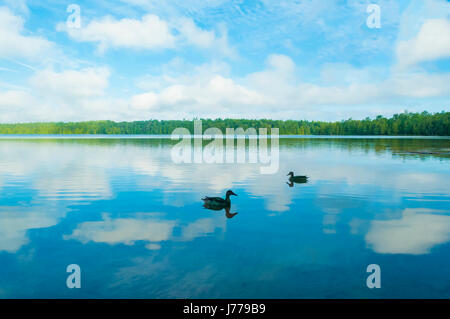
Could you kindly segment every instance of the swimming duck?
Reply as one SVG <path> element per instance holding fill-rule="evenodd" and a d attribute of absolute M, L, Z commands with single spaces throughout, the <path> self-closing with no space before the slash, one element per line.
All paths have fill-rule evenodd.
<path fill-rule="evenodd" d="M 226 191 L 226 195 L 225 199 L 224 199 L 220 197 L 205 197 L 201 199 L 203 200 L 205 205 L 210 206 L 208 207 L 212 209 L 216 208 L 221 209 L 226 207 L 230 207 L 231 203 L 230 198 L 231 195 L 238 196 L 231 190 Z"/>
<path fill-rule="evenodd" d="M 289 179 L 290 184 L 297 183 L 306 183 L 308 178 L 307 176 L 294 176 L 294 174 L 292 171 L 288 173 L 287 176 L 290 176 Z"/>

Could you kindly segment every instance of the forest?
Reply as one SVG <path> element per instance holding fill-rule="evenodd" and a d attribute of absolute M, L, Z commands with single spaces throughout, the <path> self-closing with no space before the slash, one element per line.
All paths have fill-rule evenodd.
<path fill-rule="evenodd" d="M 298 120 L 243 119 L 202 119 L 202 128 L 216 127 L 225 133 L 226 128 L 241 128 L 246 129 L 250 127 L 257 128 L 279 128 L 279 134 L 284 135 L 385 135 L 400 136 L 409 135 L 432 136 L 450 136 L 450 112 L 430 113 L 425 111 L 421 113 L 406 112 L 399 114 L 394 114 L 391 118 L 386 118 L 380 115 L 375 118 L 366 118 L 362 120 L 356 120 L 350 119 L 334 122 Z M 186 128 L 193 132 L 193 120 L 151 120 L 127 122 L 101 121 L 71 122 L 48 122 L 0 124 L 0 134 L 171 134 L 174 129 L 181 127 Z"/>

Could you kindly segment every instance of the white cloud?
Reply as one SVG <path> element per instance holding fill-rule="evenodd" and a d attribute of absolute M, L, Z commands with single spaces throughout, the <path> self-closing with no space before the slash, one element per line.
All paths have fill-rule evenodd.
<path fill-rule="evenodd" d="M 267 64 L 275 70 L 282 73 L 283 74 L 288 74 L 294 71 L 295 67 L 295 65 L 291 58 L 285 55 L 277 54 L 273 54 L 269 56 L 267 60 Z"/>
<path fill-rule="evenodd" d="M 27 0 L 4 0 L 4 1 L 7 6 L 15 11 L 22 13 L 20 14 L 28 15 L 29 13 L 29 9 L 26 3 Z"/>
<path fill-rule="evenodd" d="M 207 73 L 192 72 L 178 76 L 167 77 L 168 71 L 160 77 L 151 76 L 151 90 L 132 96 L 130 100 L 130 108 L 158 115 L 163 118 L 172 118 L 175 113 L 180 117 L 204 116 L 216 117 L 220 114 L 225 114 L 230 117 L 278 117 L 283 114 L 310 114 L 319 106 L 335 105 L 345 107 L 364 104 L 383 104 L 393 99 L 441 97 L 450 95 L 449 74 L 431 74 L 416 72 L 394 72 L 390 75 L 378 74 L 376 81 L 370 81 L 370 69 L 357 69 L 348 65 L 341 65 L 337 68 L 327 64 L 323 83 L 314 83 L 303 81 L 297 74 L 297 66 L 288 56 L 275 54 L 268 57 L 266 68 L 261 71 L 248 74 L 240 78 L 232 78 L 219 69 Z M 332 77 L 337 81 L 330 81 L 330 69 Z M 351 78 L 348 74 L 352 74 L 356 76 Z"/>
<path fill-rule="evenodd" d="M 447 19 L 428 19 L 430 20 L 425 20 L 418 33 L 416 36 L 408 40 L 400 41 L 397 46 L 397 55 L 399 66 L 404 67 L 414 65 L 421 62 L 434 60 L 442 58 L 450 58 L 450 21 Z"/>
<path fill-rule="evenodd" d="M 216 35 L 215 31 L 208 30 L 204 30 L 200 28 L 196 25 L 192 19 L 186 18 L 182 18 L 174 21 L 174 26 L 180 34 L 180 38 L 188 44 L 196 46 L 200 48 L 214 50 L 215 55 L 219 55 L 227 57 L 236 57 L 237 55 L 236 51 L 228 45 L 228 39 L 227 30 L 225 26 L 221 24 L 221 36 Z"/>
<path fill-rule="evenodd" d="M 402 74 L 394 74 L 385 84 L 385 90 L 390 94 L 404 97 L 425 98 L 429 97 L 448 96 L 450 93 L 450 73 L 435 74 L 419 73 L 404 73 Z"/>
<path fill-rule="evenodd" d="M 0 58 L 23 58 L 33 60 L 43 59 L 47 56 L 54 50 L 54 46 L 51 42 L 40 36 L 26 35 L 24 28 L 24 21 L 21 17 L 14 15 L 7 7 L 0 7 Z"/>
<path fill-rule="evenodd" d="M 444 215 L 445 211 L 422 208 L 417 209 L 404 209 L 401 219 L 378 221 L 373 221 L 370 229 L 365 238 L 366 242 L 376 253 L 391 254 L 411 254 L 416 255 L 429 253 L 431 249 L 437 245 L 450 241 L 450 216 Z"/>
<path fill-rule="evenodd" d="M 69 120 L 73 121 L 90 120 L 139 120 L 151 118 L 168 119 L 193 118 L 195 116 L 216 118 L 225 114 L 229 117 L 247 117 L 296 118 L 323 119 L 328 109 L 334 115 L 338 112 L 344 117 L 379 115 L 380 107 L 372 109 L 372 114 L 355 108 L 364 105 L 385 105 L 395 100 L 410 99 L 442 98 L 450 95 L 450 74 L 430 74 L 414 71 L 394 72 L 390 75 L 379 75 L 377 81 L 371 82 L 364 77 L 371 70 L 357 69 L 347 65 L 335 67 L 328 65 L 326 70 L 332 70 L 332 77 L 340 79 L 340 74 L 360 74 L 365 80 L 347 78 L 336 82 L 330 81 L 330 71 L 324 72 L 324 81 L 304 82 L 298 74 L 296 64 L 286 55 L 270 55 L 263 70 L 238 77 L 231 77 L 228 65 L 223 63 L 208 63 L 198 66 L 191 66 L 179 61 L 173 61 L 161 68 L 164 70 L 160 76 L 151 75 L 136 79 L 138 86 L 147 90 L 118 98 L 111 94 L 109 84 L 110 70 L 103 67 L 94 67 L 72 70 L 55 71 L 51 68 L 37 71 L 29 78 L 29 88 L 0 91 L 0 122 Z M 402 112 L 404 106 L 400 109 L 392 112 Z"/>
<path fill-rule="evenodd" d="M 220 110 L 233 109 L 244 106 L 249 107 L 253 107 L 265 102 L 262 95 L 243 86 L 236 83 L 231 78 L 226 78 L 220 75 L 214 75 L 190 84 L 186 83 L 175 84 L 167 86 L 159 92 L 147 92 L 133 96 L 130 103 L 131 107 L 140 110 L 146 110 L 150 112 L 173 112 L 180 108 L 186 112 L 199 112 L 212 111 L 217 114 Z M 214 109 L 210 108 L 214 104 Z"/>
<path fill-rule="evenodd" d="M 4 111 L 5 113 L 9 111 L 13 110 L 17 108 L 21 108 L 25 105 L 29 104 L 32 99 L 32 97 L 24 91 L 18 90 L 8 90 L 10 91 L 6 91 L 0 92 L 0 110 Z"/>
<path fill-rule="evenodd" d="M 158 49 L 173 48 L 175 44 L 175 38 L 171 33 L 169 26 L 166 21 L 161 20 L 158 16 L 151 14 L 146 14 L 141 20 L 125 18 L 118 20 L 108 16 L 102 18 L 98 20 L 93 20 L 86 25 L 79 28 L 68 28 L 65 23 L 60 23 L 56 26 L 58 31 L 66 31 L 70 37 L 78 41 L 85 42 L 93 42 L 98 43 L 98 50 L 103 51 L 109 48 L 118 48 L 122 47 L 126 48 L 143 49 Z"/>
<path fill-rule="evenodd" d="M 418 105 L 408 109 L 414 111 L 428 101 L 425 107 L 432 111 L 439 111 L 438 104 L 450 95 L 450 74 L 441 72 L 430 73 L 410 68 L 395 68 L 370 66 L 357 68 L 345 63 L 332 63 L 318 66 L 318 77 L 303 77 L 309 72 L 301 62 L 296 65 L 290 57 L 280 54 L 268 55 L 266 65 L 257 71 L 246 74 L 235 65 L 225 63 L 223 58 L 235 57 L 238 53 L 229 45 L 226 24 L 234 29 L 226 19 L 212 27 L 203 27 L 217 20 L 203 20 L 204 16 L 192 14 L 195 7 L 206 15 L 211 8 L 231 9 L 221 1 L 198 4 L 179 2 L 162 5 L 155 1 L 138 1 L 132 3 L 145 7 L 150 13 L 138 18 L 120 18 L 104 16 L 87 21 L 80 29 L 68 28 L 64 22 L 57 24 L 57 30 L 64 31 L 74 40 L 93 43 L 101 51 L 111 48 L 128 48 L 146 51 L 172 49 L 181 57 L 188 45 L 208 53 L 215 60 L 199 65 L 190 65 L 177 57 L 156 72 L 132 79 L 137 88 L 109 88 L 110 69 L 100 67 L 80 68 L 82 61 L 64 58 L 65 71 L 55 67 L 54 61 L 44 69 L 28 67 L 36 73 L 28 79 L 21 77 L 29 87 L 2 85 L 5 89 L 0 92 L 0 122 L 71 120 L 133 120 L 153 118 L 167 119 L 200 117 L 263 117 L 280 118 L 335 119 L 339 117 L 351 117 L 373 116 L 380 112 L 386 115 L 401 111 L 408 105 Z M 403 67 L 450 56 L 449 20 L 440 15 L 427 13 L 423 19 L 419 19 L 408 34 L 400 32 L 397 49 L 398 63 Z M 24 29 L 24 20 L 5 7 L 0 7 L 0 57 L 37 59 L 41 61 L 57 50 L 52 42 L 31 34 Z M 324 27 L 323 32 L 332 28 L 318 18 L 328 8 L 330 15 L 339 14 L 340 7 L 334 2 L 328 7 L 314 1 L 294 4 L 286 2 L 264 4 L 270 13 L 282 9 L 282 14 L 267 20 L 271 28 L 279 19 L 290 20 L 279 31 L 288 26 L 311 24 Z M 384 2 L 383 26 L 389 29 L 396 23 L 399 14 L 397 6 Z M 364 11 L 365 4 L 349 4 L 352 12 Z M 262 18 L 246 12 L 239 19 Z M 350 24 L 340 31 L 347 39 Z M 292 22 L 292 16 L 301 14 L 302 21 Z M 18 3 L 19 11 L 27 11 L 23 1 Z M 174 9 L 173 12 L 158 10 L 157 6 Z M 265 41 L 278 33 L 264 33 Z M 417 12 L 406 12 L 401 16 L 417 16 Z M 398 22 L 403 28 L 409 26 L 409 21 Z M 220 15 L 225 17 L 232 12 L 224 11 Z M 441 5 L 431 11 L 443 11 Z M 135 64 L 130 67 L 135 73 Z M 323 61 L 324 56 L 317 52 Z"/>
<path fill-rule="evenodd" d="M 65 31 L 73 39 L 77 41 L 98 43 L 98 51 L 103 52 L 109 48 L 125 48 L 149 50 L 166 49 L 172 49 L 180 45 L 191 45 L 203 49 L 213 50 L 216 53 L 222 56 L 235 57 L 237 52 L 228 45 L 227 29 L 222 25 L 220 29 L 222 35 L 218 36 L 214 30 L 205 30 L 197 26 L 191 18 L 182 18 L 166 21 L 153 14 L 148 14 L 139 19 L 124 18 L 119 20 L 109 16 L 104 17 L 100 19 L 90 21 L 87 25 L 80 28 L 70 28 L 64 23 L 60 23 L 56 26 L 58 31 Z"/>
<path fill-rule="evenodd" d="M 120 99 L 113 100 L 104 93 L 108 86 L 110 73 L 107 68 L 100 67 L 98 68 L 87 68 L 76 70 L 55 71 L 50 68 L 36 71 L 28 80 L 29 88 L 20 90 L 20 89 L 0 91 L 0 122 L 54 121 L 61 120 L 79 120 L 91 118 L 96 119 L 103 119 L 105 115 L 110 118 L 114 112 L 118 117 L 122 113 L 120 109 Z M 110 106 L 116 106 L 115 110 Z"/>
<path fill-rule="evenodd" d="M 95 97 L 103 95 L 104 91 L 108 86 L 108 80 L 110 73 L 107 68 L 84 68 L 86 69 L 74 70 L 66 70 L 59 72 L 49 69 L 42 70 L 38 71 L 30 78 L 29 82 L 31 86 L 46 95 L 55 96 L 63 96 L 71 99 L 76 98 L 86 98 Z"/>
<path fill-rule="evenodd" d="M 215 33 L 212 31 L 203 30 L 195 25 L 195 23 L 191 19 L 183 18 L 178 21 L 178 29 L 183 37 L 185 37 L 187 41 L 200 47 L 205 48 L 210 48 L 214 43 L 216 39 Z"/>

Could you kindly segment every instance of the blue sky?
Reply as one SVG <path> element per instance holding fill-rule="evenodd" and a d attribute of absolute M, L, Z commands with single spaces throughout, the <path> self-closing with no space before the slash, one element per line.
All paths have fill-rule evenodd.
<path fill-rule="evenodd" d="M 230 1 L 210 0 L 32 1 L 8 1 L 0 1 L 0 122 L 69 121 L 108 119 L 115 120 L 174 119 L 200 117 L 212 117 L 338 120 L 346 118 L 362 118 L 382 114 L 387 116 L 404 111 L 448 111 L 450 92 L 450 2 L 443 0 L 366 1 L 362 0 Z M 366 21 L 374 12 L 367 12 L 368 6 L 375 4 L 380 8 L 380 28 L 370 28 Z M 67 9 L 70 4 L 80 6 L 81 27 L 74 26 Z"/>

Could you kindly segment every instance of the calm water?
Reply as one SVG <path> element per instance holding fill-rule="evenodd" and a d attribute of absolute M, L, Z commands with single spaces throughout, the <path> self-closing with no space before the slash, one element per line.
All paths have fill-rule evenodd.
<path fill-rule="evenodd" d="M 257 164 L 174 164 L 169 156 L 173 142 L 167 139 L 117 138 L 78 139 L 0 138 L 0 298 L 45 298 L 51 297 L 76 298 L 325 298 L 450 298 L 450 139 L 299 138 L 280 140 L 280 170 L 274 175 L 261 175 Z M 232 198 L 231 213 L 238 212 L 232 219 L 223 212 L 204 209 L 200 199 L 204 196 L 223 196 L 228 188 L 240 195 Z M 82 270 L 82 289 L 68 289 L 66 285 L 68 264 L 79 264 Z M 381 289 L 368 289 L 366 268 L 370 263 L 381 266 Z M 290 171 L 310 177 L 308 183 L 288 187 L 286 174 Z"/>

